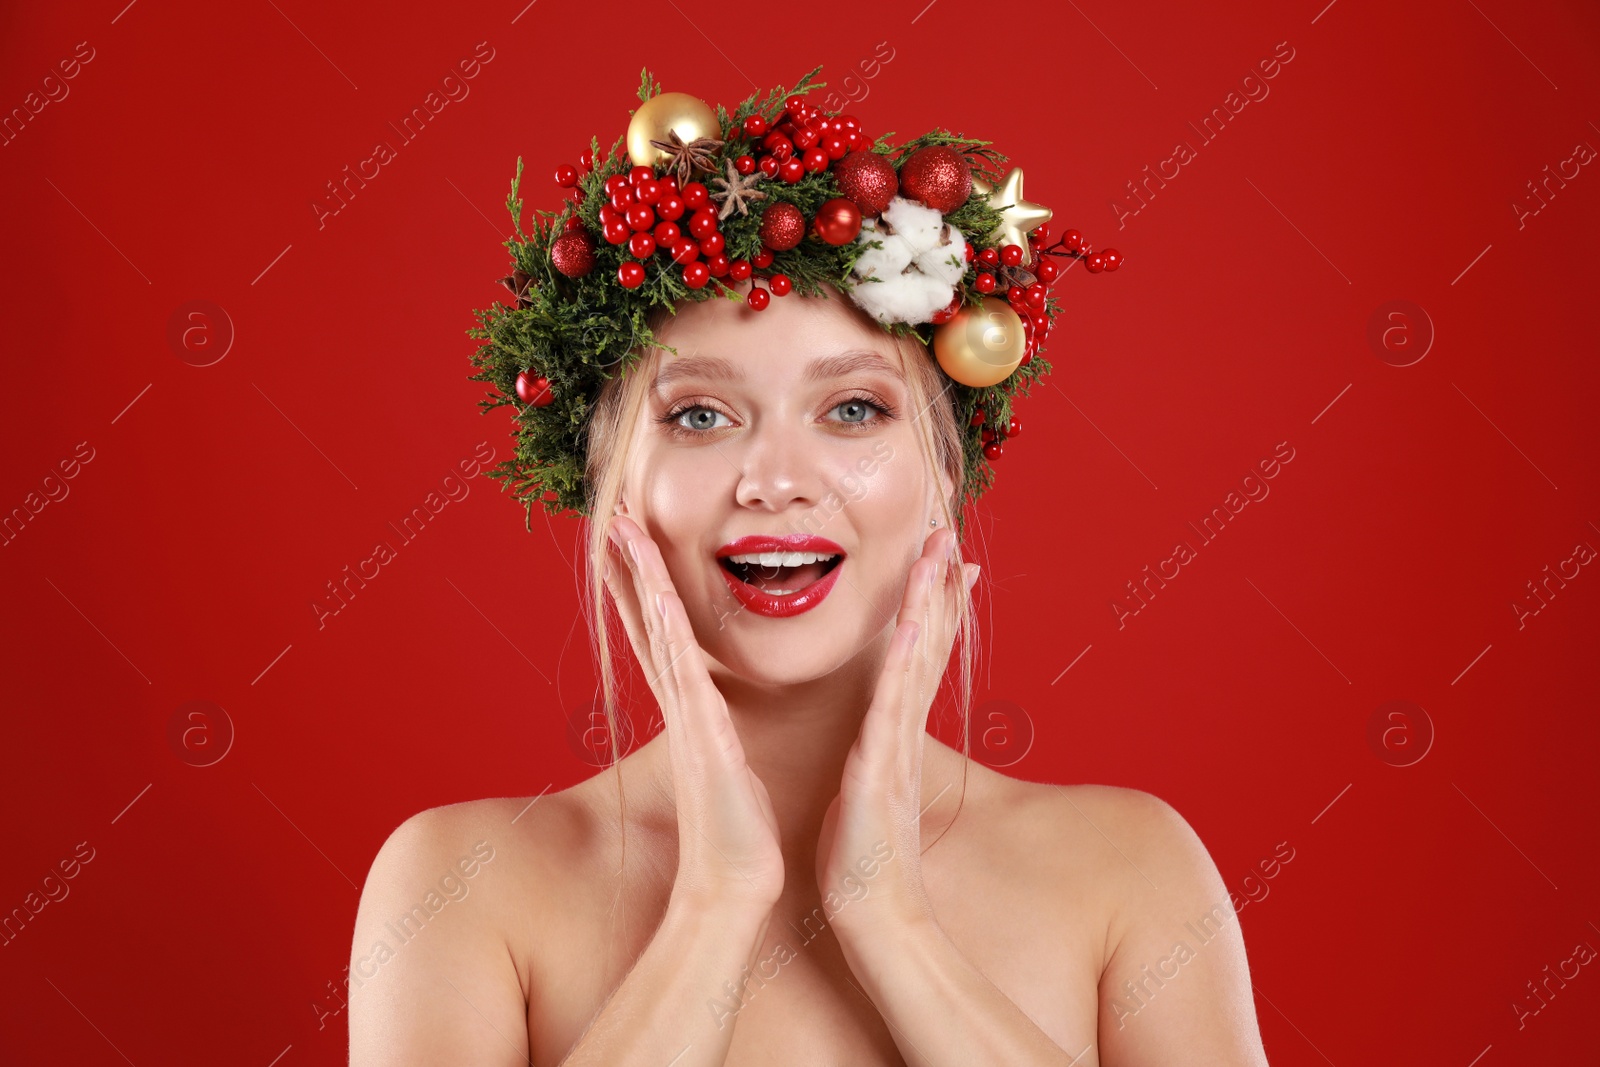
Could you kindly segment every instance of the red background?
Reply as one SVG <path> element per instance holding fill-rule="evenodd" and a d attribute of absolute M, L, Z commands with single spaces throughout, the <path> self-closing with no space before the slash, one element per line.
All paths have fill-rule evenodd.
<path fill-rule="evenodd" d="M 534 521 L 481 478 L 320 630 L 311 603 L 481 443 L 507 453 L 509 420 L 477 412 L 469 310 L 503 296 L 505 197 L 517 154 L 528 160 L 530 205 L 555 207 L 553 167 L 621 134 L 646 61 L 664 86 L 730 106 L 822 63 L 828 93 L 854 74 L 851 114 L 902 139 L 938 125 L 991 141 L 1027 171 L 1026 195 L 1127 260 L 1119 273 L 1064 278 L 1069 311 L 1047 348 L 1057 372 L 1029 400 L 976 530 L 988 651 L 977 699 L 1011 701 L 1018 777 L 1137 786 L 1167 799 L 1193 823 L 1234 892 L 1283 840 L 1296 855 L 1241 913 L 1266 1046 L 1274 1064 L 1574 1062 L 1599 1050 L 1600 977 L 1588 966 L 1520 1029 L 1511 1004 L 1582 941 L 1600 949 L 1594 650 L 1600 579 L 1586 566 L 1520 626 L 1513 604 L 1581 543 L 1598 546 L 1594 235 L 1600 222 L 1600 177 L 1590 163 L 1520 224 L 1513 204 L 1582 142 L 1600 148 L 1594 5 L 1494 0 L 1269 4 L 874 5 L 843 21 L 819 7 L 532 4 L 319 6 L 295 0 L 236 6 L 114 1 L 5 11 L 0 107 L 15 108 L 85 39 L 95 57 L 0 150 L 7 274 L 0 509 L 10 514 L 85 440 L 94 458 L 0 550 L 4 618 L 5 913 L 86 840 L 96 855 L 0 954 L 7 1062 L 343 1064 L 346 1018 L 313 1009 L 346 965 L 359 886 L 383 838 L 409 814 L 442 803 L 560 788 L 593 773 L 565 742 L 566 718 L 593 694 L 572 566 L 576 522 Z M 495 52 L 469 89 L 322 227 L 309 205 L 484 40 Z M 224 760 L 193 767 L 167 732 L 176 711 L 194 699 L 218 704 L 237 733 Z M 172 316 L 191 299 L 219 305 L 236 335 L 224 359 L 201 368 L 168 338 Z M 1189 530 L 1282 441 L 1295 455 L 1211 545 Z M 1294 55 L 1211 144 L 1191 130 L 1282 42 Z M 1121 628 L 1111 603 L 1183 538 L 1198 556 Z M 1197 156 L 1121 224 L 1112 202 L 1183 139 Z M 1368 323 L 1392 299 L 1418 304 L 1390 345 L 1373 347 Z M 1384 742 L 1368 741 L 1374 712 L 1395 699 L 1419 706 Z M 214 313 L 192 343 L 227 332 Z M 863 77 L 882 41 L 894 56 Z"/>

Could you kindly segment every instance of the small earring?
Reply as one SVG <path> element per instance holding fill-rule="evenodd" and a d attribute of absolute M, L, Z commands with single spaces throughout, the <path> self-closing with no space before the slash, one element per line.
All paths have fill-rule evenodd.
<path fill-rule="evenodd" d="M 936 527 L 939 521 L 937 517 L 930 519 L 930 526 Z"/>

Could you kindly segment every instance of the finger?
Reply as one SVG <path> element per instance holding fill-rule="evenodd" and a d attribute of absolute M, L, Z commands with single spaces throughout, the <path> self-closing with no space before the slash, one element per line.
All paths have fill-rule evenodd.
<path fill-rule="evenodd" d="M 896 626 L 872 699 L 862 724 L 860 735 L 861 753 L 870 774 L 885 788 L 893 784 L 892 776 L 896 754 L 904 750 L 901 731 L 903 715 L 902 711 L 917 659 L 915 649 L 920 637 L 920 623 L 914 619 L 903 619 Z"/>
<path fill-rule="evenodd" d="M 642 605 L 659 613 L 655 621 L 661 634 L 662 655 L 658 668 L 669 681 L 674 697 L 672 713 L 689 744 L 722 754 L 736 746 L 736 736 L 726 704 L 711 680 L 683 604 L 674 587 L 658 546 L 631 519 L 619 527 L 636 550 Z"/>
<path fill-rule="evenodd" d="M 628 611 L 625 618 L 648 685 L 656 698 L 664 720 L 670 728 L 676 717 L 671 712 L 681 697 L 672 688 L 672 675 L 664 668 L 671 656 L 665 648 L 662 622 L 650 584 L 641 564 L 637 538 L 649 539 L 631 518 L 617 517 L 612 520 L 613 541 L 618 547 L 615 561 L 626 577 L 620 582 Z"/>

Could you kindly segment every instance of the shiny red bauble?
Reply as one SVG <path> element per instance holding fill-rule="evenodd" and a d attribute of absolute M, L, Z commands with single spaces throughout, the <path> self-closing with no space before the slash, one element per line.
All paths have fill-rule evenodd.
<path fill-rule="evenodd" d="M 518 396 L 524 403 L 540 407 L 548 405 L 554 399 L 550 383 L 545 377 L 536 375 L 529 371 L 523 371 L 518 374 L 515 384 L 515 390 Z"/>
<path fill-rule="evenodd" d="M 583 277 L 593 269 L 595 264 L 595 242 L 587 232 L 581 231 L 566 232 L 551 244 L 552 263 L 560 273 L 571 278 Z"/>
<path fill-rule="evenodd" d="M 902 194 L 944 213 L 952 212 L 966 202 L 972 191 L 971 167 L 963 156 L 953 148 L 943 145 L 928 145 L 916 150 L 906 159 L 899 172 L 899 181 Z"/>
<path fill-rule="evenodd" d="M 861 231 L 862 213 L 854 201 L 847 197 L 837 197 L 824 202 L 818 210 L 813 225 L 819 237 L 828 244 L 839 246 L 855 240 Z"/>
<path fill-rule="evenodd" d="M 782 201 L 772 204 L 764 212 L 759 231 L 760 239 L 765 246 L 776 251 L 784 251 L 798 246 L 805 235 L 805 220 L 802 212 L 796 205 Z"/>
<path fill-rule="evenodd" d="M 847 154 L 833 168 L 833 173 L 842 193 L 857 203 L 863 216 L 869 218 L 878 217 L 899 191 L 899 180 L 892 165 L 884 155 L 869 151 L 858 151 Z"/>

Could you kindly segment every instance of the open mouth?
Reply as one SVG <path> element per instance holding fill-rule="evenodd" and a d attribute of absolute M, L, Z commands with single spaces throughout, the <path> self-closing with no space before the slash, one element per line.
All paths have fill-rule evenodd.
<path fill-rule="evenodd" d="M 738 581 L 771 596 L 788 596 L 798 594 L 822 579 L 842 562 L 843 556 L 800 552 L 764 553 L 723 557 L 718 560 L 719 564 Z"/>

